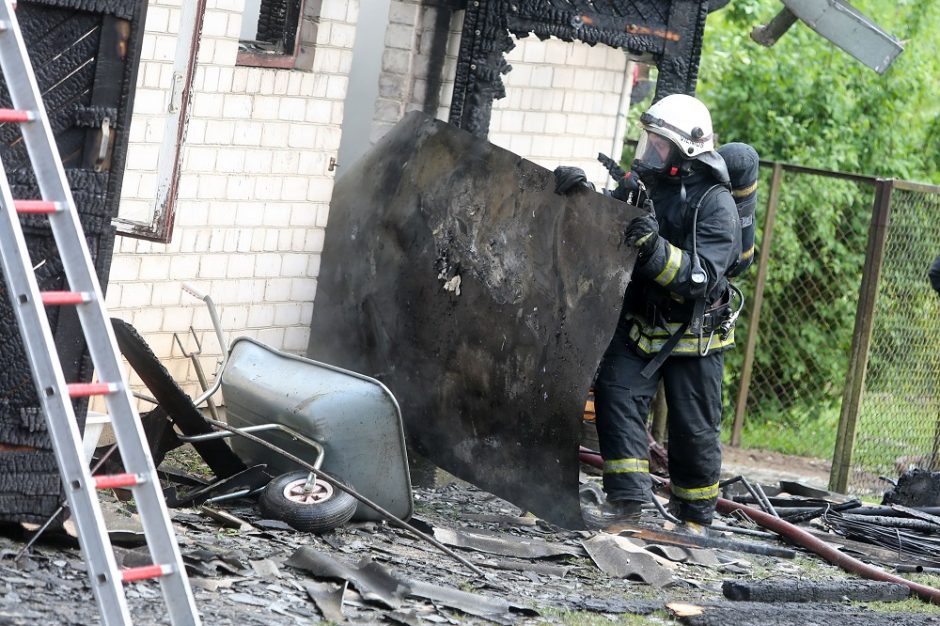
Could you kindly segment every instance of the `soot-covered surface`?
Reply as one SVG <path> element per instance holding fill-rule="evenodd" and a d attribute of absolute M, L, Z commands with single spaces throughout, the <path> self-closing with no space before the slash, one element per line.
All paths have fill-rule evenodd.
<path fill-rule="evenodd" d="M 554 194 L 553 176 L 549 171 L 463 131 L 413 112 L 337 182 L 326 236 L 308 353 L 312 358 L 378 378 L 391 389 L 401 406 L 408 440 L 415 449 L 451 473 L 567 528 L 580 526 L 577 486 L 579 425 L 587 391 L 598 362 L 614 330 L 636 253 L 622 242 L 624 226 L 639 210 L 585 189 L 565 197 Z"/>
<path fill-rule="evenodd" d="M 107 280 L 116 235 L 110 220 L 117 214 L 143 29 L 147 3 L 136 0 L 21 0 L 16 12 L 94 266 L 103 287 Z M 57 466 L 27 358 L 4 279 L 0 278 L 0 489 L 0 521 L 42 522 L 56 509 L 62 497 Z M 49 323 L 67 382 L 89 382 L 94 371 L 74 307 L 48 309 Z M 64 270 L 46 215 L 23 216 L 23 231 L 39 288 L 44 291 L 69 290 Z M 0 130 L 0 161 L 15 198 L 33 199 L 41 196 L 18 125 L 5 123 Z M 76 399 L 74 405 L 79 427 L 83 428 L 87 399 Z M 0 76 L 0 108 L 12 107 L 4 78 Z M 101 127 L 107 118 L 109 145 Z M 101 141 L 109 148 L 101 155 Z"/>
<path fill-rule="evenodd" d="M 170 511 L 203 623 L 218 626 L 287 626 L 316 623 L 379 624 L 543 625 L 672 623 L 713 625 L 776 624 L 843 626 L 926 626 L 939 622 L 935 612 L 909 613 L 883 604 L 879 613 L 854 603 L 731 602 L 722 598 L 722 580 L 841 581 L 847 575 L 811 557 L 794 560 L 717 551 L 715 564 L 703 565 L 686 559 L 675 563 L 669 583 L 659 587 L 603 573 L 581 549 L 600 534 L 561 530 L 533 517 L 523 517 L 520 508 L 460 482 L 415 490 L 416 524 L 436 536 L 444 529 L 498 538 L 506 547 L 553 546 L 559 555 L 503 556 L 492 552 L 453 548 L 482 571 L 483 577 L 474 576 L 467 567 L 410 534 L 387 524 L 354 524 L 320 535 L 295 532 L 272 520 L 262 520 L 252 503 L 242 500 L 225 507 L 253 525 L 241 530 L 221 527 L 192 508 Z M 6 536 L 0 527 L 0 624 L 22 626 L 39 624 L 86 625 L 101 623 L 79 552 L 73 544 L 41 542 L 25 559 L 13 559 L 23 540 Z M 315 551 L 322 560 L 345 564 L 344 570 L 382 569 L 394 593 L 374 594 L 368 580 L 346 583 L 343 576 L 316 574 L 293 565 L 298 550 Z M 156 581 L 147 581 L 126 587 L 134 624 L 168 624 L 165 608 Z M 144 564 L 146 548 L 128 546 L 116 549 L 119 563 L 128 566 Z M 676 619 L 669 617 L 676 602 L 696 605 L 702 613 Z M 340 615 L 328 614 L 325 600 L 332 595 Z M 643 515 L 646 525 L 663 523 L 651 510 Z M 480 615 L 487 607 L 509 607 L 503 613 Z M 392 603 L 381 601 L 390 594 Z"/>

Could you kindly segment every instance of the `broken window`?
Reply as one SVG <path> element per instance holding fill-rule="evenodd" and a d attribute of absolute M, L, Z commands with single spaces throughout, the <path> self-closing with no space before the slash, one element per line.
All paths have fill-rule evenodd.
<path fill-rule="evenodd" d="M 301 43 L 301 32 L 306 0 L 245 0 L 239 43 L 238 65 L 246 65 L 294 68 Z"/>

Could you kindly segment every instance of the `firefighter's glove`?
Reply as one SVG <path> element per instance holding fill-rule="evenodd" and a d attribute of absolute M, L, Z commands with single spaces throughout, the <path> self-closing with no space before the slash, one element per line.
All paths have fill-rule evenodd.
<path fill-rule="evenodd" d="M 659 237 L 658 231 L 659 225 L 654 215 L 650 213 L 634 218 L 628 225 L 625 232 L 626 242 L 636 247 L 639 257 L 643 258 L 650 255 L 655 250 Z"/>
<path fill-rule="evenodd" d="M 639 177 L 636 172 L 631 170 L 620 179 L 617 186 L 611 193 L 612 197 L 623 202 L 634 204 L 636 202 L 630 198 L 636 198 L 639 190 Z"/>
<path fill-rule="evenodd" d="M 583 187 L 593 190 L 594 188 L 592 184 L 588 182 L 586 174 L 581 168 L 570 166 L 559 166 L 554 170 L 555 184 L 556 182 L 555 194 L 565 195 L 569 193 L 574 189 L 578 187 Z"/>

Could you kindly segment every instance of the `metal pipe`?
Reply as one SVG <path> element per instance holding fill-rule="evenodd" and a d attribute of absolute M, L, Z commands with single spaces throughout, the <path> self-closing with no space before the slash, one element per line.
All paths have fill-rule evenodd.
<path fill-rule="evenodd" d="M 680 520 L 668 512 L 665 508 L 659 501 L 654 493 L 652 496 L 652 501 L 658 511 L 666 520 L 671 522 L 675 524 L 680 524 L 682 520 Z"/>
<path fill-rule="evenodd" d="M 761 509 L 765 512 L 772 514 L 768 508 L 768 504 L 762 499 L 752 484 L 743 477 L 740 477 L 740 481 L 744 486 Z M 777 517 L 779 516 L 775 515 L 773 516 Z"/>
<path fill-rule="evenodd" d="M 211 387 L 193 401 L 193 405 L 197 407 L 204 401 L 213 395 L 220 387 L 222 380 L 221 372 L 224 370 L 228 357 L 228 347 L 223 335 L 221 322 L 218 315 L 213 299 L 209 295 L 202 292 L 192 285 L 188 283 L 184 283 L 181 289 L 198 299 L 203 300 L 207 307 L 210 317 L 211 323 L 221 350 L 222 360 L 218 369 L 220 373 L 215 379 Z"/>
<path fill-rule="evenodd" d="M 775 509 L 773 504 L 767 496 L 762 487 L 759 483 L 755 483 L 754 487 L 762 501 L 766 510 L 775 517 L 780 517 L 780 516 Z"/>
<path fill-rule="evenodd" d="M 190 359 L 202 391 L 203 392 L 207 391 L 209 387 L 206 376 L 199 357 L 202 352 L 202 345 L 194 329 L 190 326 L 190 334 L 197 347 L 195 351 L 186 351 L 178 334 L 174 332 L 173 337 L 179 348 L 184 356 Z M 218 411 L 214 402 L 211 398 L 207 398 L 206 403 L 210 414 L 213 419 L 219 419 Z"/>
<path fill-rule="evenodd" d="M 216 427 L 247 439 L 265 447 L 281 455 L 285 458 L 313 472 L 317 472 L 318 477 L 332 486 L 347 493 L 360 502 L 371 508 L 391 523 L 432 545 L 469 568 L 475 574 L 480 577 L 484 576 L 482 571 L 466 559 L 457 554 L 435 539 L 417 529 L 343 483 L 296 456 L 256 436 L 217 420 L 206 418 L 206 422 Z"/>
<path fill-rule="evenodd" d="M 748 528 L 726 525 L 724 524 L 712 523 L 711 528 L 717 531 L 723 532 L 727 532 L 768 539 L 775 539 L 778 537 L 774 533 Z"/>
<path fill-rule="evenodd" d="M 798 19 L 796 15 L 785 7 L 767 24 L 754 27 L 750 34 L 751 39 L 757 43 L 767 47 L 773 46 L 776 42 Z"/>
<path fill-rule="evenodd" d="M 640 539 L 649 543 L 657 543 L 687 547 L 718 549 L 791 559 L 797 554 L 792 550 L 762 543 L 734 540 L 712 535 L 698 535 L 650 529 L 646 528 L 638 529 L 632 528 L 622 530 L 629 530 L 629 538 Z M 613 526 L 612 530 L 617 530 L 618 526 Z"/>
<path fill-rule="evenodd" d="M 857 499 L 848 502 L 836 505 L 830 505 L 800 510 L 796 509 L 792 509 L 790 514 L 782 516 L 788 521 L 793 524 L 801 523 L 809 521 L 825 514 L 830 511 L 834 511 L 839 512 L 847 510 L 852 510 L 858 507 L 860 503 Z"/>
<path fill-rule="evenodd" d="M 849 572 L 857 574 L 867 579 L 904 584 L 923 600 L 940 606 L 940 590 L 908 580 L 867 564 L 837 550 L 806 531 L 771 515 L 744 505 L 739 504 L 723 498 L 718 498 L 717 507 L 718 512 L 724 515 L 739 511 L 761 526 L 779 534 L 792 543 L 806 549 L 829 562 Z"/>
<path fill-rule="evenodd" d="M 914 565 L 899 564 L 895 568 L 898 572 L 913 573 L 936 574 L 940 574 L 940 568 L 920 565 Z"/>
<path fill-rule="evenodd" d="M 852 510 L 852 514 L 861 515 L 886 516 L 914 516 L 914 513 L 907 513 L 902 510 L 896 509 L 890 506 L 866 506 L 856 508 Z M 926 507 L 904 507 L 909 510 L 934 515 L 940 515 L 940 507 L 934 506 L 928 506 Z"/>
<path fill-rule="evenodd" d="M 317 451 L 317 456 L 312 465 L 317 472 L 322 464 L 325 452 L 323 446 L 318 442 L 284 425 L 272 423 L 244 427 L 227 432 L 223 431 L 191 436 L 176 435 L 179 440 L 189 443 L 200 442 L 219 439 L 229 438 L 236 435 L 247 433 L 262 432 L 270 430 L 278 430 L 284 432 L 299 441 L 313 448 Z"/>

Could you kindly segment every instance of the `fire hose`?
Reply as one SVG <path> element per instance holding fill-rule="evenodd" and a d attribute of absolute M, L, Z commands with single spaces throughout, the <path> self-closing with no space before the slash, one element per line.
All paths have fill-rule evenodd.
<path fill-rule="evenodd" d="M 935 604 L 940 604 L 940 590 L 905 579 L 863 562 L 840 551 L 797 526 L 751 507 L 719 497 L 716 509 L 725 516 L 737 510 L 762 527 L 777 533 L 790 542 L 811 552 L 846 571 L 857 574 L 865 579 L 901 584 L 906 586 L 922 600 Z"/>
<path fill-rule="evenodd" d="M 863 562 L 838 550 L 804 530 L 788 522 L 743 504 L 718 497 L 716 509 L 721 515 L 728 515 L 736 511 L 745 515 L 761 527 L 776 533 L 791 543 L 807 550 L 848 572 L 856 574 L 866 579 L 901 584 L 907 587 L 922 600 L 940 605 L 940 590 L 905 579 Z M 603 461 L 600 455 L 582 447 L 578 454 L 581 461 L 589 465 L 602 468 Z M 663 483 L 668 485 L 668 480 Z"/>

